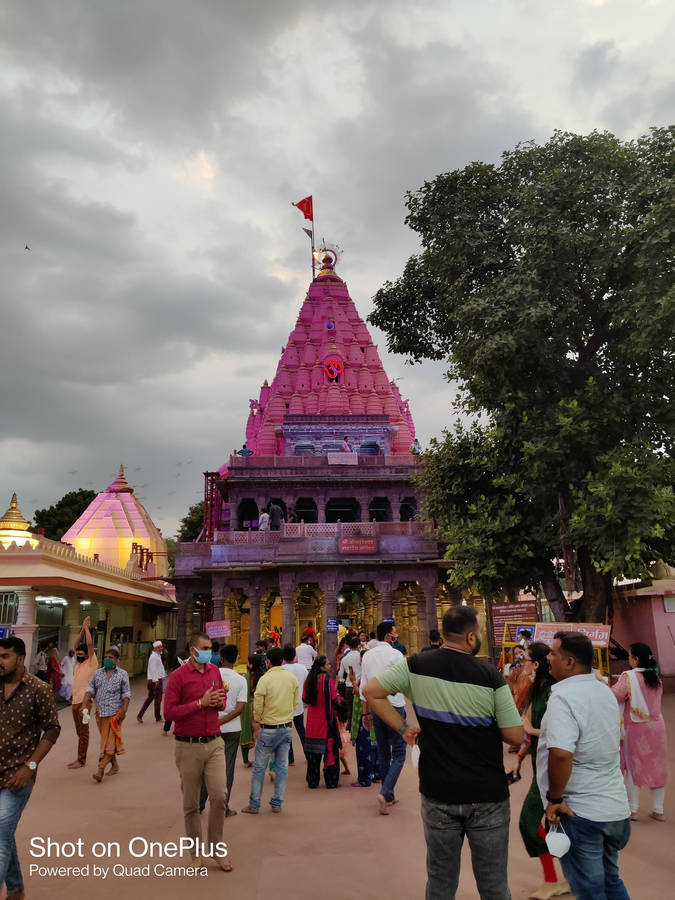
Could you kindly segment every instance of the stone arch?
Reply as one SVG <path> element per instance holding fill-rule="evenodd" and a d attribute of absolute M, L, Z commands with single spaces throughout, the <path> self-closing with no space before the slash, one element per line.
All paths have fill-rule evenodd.
<path fill-rule="evenodd" d="M 400 505 L 400 521 L 409 521 L 414 520 L 417 514 L 418 507 L 416 498 L 412 496 L 402 498 Z"/>
<path fill-rule="evenodd" d="M 313 523 L 318 523 L 318 509 L 316 501 L 310 497 L 300 497 L 295 501 L 294 510 L 298 522 Z"/>
<path fill-rule="evenodd" d="M 257 528 L 259 512 L 257 502 L 252 498 L 243 498 L 238 505 L 237 510 L 237 526 L 239 530 L 245 530 L 256 527 Z"/>
<path fill-rule="evenodd" d="M 357 499 L 353 497 L 334 497 L 329 499 L 326 504 L 326 508 L 325 519 L 326 523 L 349 522 L 359 522 L 361 517 L 361 506 Z"/>
<path fill-rule="evenodd" d="M 385 522 L 392 521 L 393 517 L 391 502 L 388 497 L 382 496 L 372 498 L 369 507 L 369 521 Z"/>

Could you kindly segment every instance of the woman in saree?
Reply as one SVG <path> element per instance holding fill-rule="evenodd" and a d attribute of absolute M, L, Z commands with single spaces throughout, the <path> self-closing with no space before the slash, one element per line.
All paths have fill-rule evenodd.
<path fill-rule="evenodd" d="M 530 678 L 530 688 L 522 716 L 524 729 L 529 738 L 529 750 L 532 762 L 532 782 L 524 801 L 519 820 L 520 833 L 529 857 L 538 857 L 543 870 L 544 882 L 529 896 L 530 900 L 544 900 L 571 892 L 566 880 L 559 876 L 545 842 L 545 830 L 542 824 L 544 809 L 537 783 L 536 770 L 537 747 L 541 721 L 545 713 L 553 681 L 551 677 L 548 659 L 549 647 L 541 641 L 529 644 L 521 670 Z M 519 773 L 522 757 L 520 751 L 515 773 Z"/>
<path fill-rule="evenodd" d="M 621 766 L 625 774 L 627 791 L 632 821 L 638 818 L 640 787 L 646 787 L 651 789 L 652 805 L 651 818 L 657 821 L 664 821 L 664 802 L 665 788 L 668 778 L 666 732 L 665 723 L 661 712 L 662 686 L 658 671 L 658 665 L 648 645 L 637 641 L 629 647 L 629 659 L 630 669 L 620 675 L 617 684 L 611 688 L 622 710 Z"/>
<path fill-rule="evenodd" d="M 314 661 L 303 687 L 303 701 L 307 706 L 307 717 L 304 748 L 307 761 L 307 771 L 306 778 L 308 786 L 313 790 L 319 786 L 322 756 L 325 787 L 330 789 L 339 787 L 340 764 L 339 753 L 341 746 L 338 721 L 335 706 L 339 700 L 334 679 L 329 676 L 330 665 L 325 656 L 318 656 Z"/>

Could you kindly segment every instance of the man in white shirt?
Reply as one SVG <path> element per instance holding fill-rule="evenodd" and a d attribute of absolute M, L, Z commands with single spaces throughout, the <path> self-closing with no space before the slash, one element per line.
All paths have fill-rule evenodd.
<path fill-rule="evenodd" d="M 296 651 L 292 645 L 285 645 L 283 648 L 283 668 L 288 670 L 296 677 L 299 687 L 299 700 L 293 714 L 293 721 L 295 729 L 300 739 L 304 751 L 305 734 L 304 721 L 304 705 L 302 701 L 303 688 L 308 672 L 305 666 L 295 661 Z M 294 757 L 292 745 L 289 751 L 289 765 L 294 764 Z"/>
<path fill-rule="evenodd" d="M 219 722 L 221 737 L 224 743 L 227 793 L 225 817 L 231 817 L 237 814 L 229 805 L 234 778 L 236 758 L 241 732 L 241 714 L 248 700 L 248 686 L 245 678 L 234 670 L 238 655 L 237 645 L 226 645 L 220 648 L 220 672 L 226 697 L 225 707 L 219 714 Z M 200 810 L 203 811 L 208 796 L 205 783 L 202 782 L 200 801 Z"/>
<path fill-rule="evenodd" d="M 310 636 L 308 635 L 302 635 L 301 642 L 295 649 L 295 653 L 298 663 L 304 666 L 307 672 L 310 670 L 314 660 L 317 656 L 317 651 L 309 644 Z"/>
<path fill-rule="evenodd" d="M 350 674 L 350 667 L 357 683 L 361 680 L 361 655 L 359 651 L 360 642 L 358 637 L 354 636 L 349 641 L 350 651 L 342 657 L 338 672 L 337 679 L 338 683 L 344 682 L 345 686 L 344 700 L 347 707 L 347 722 L 351 723 L 353 704 L 353 684 Z"/>
<path fill-rule="evenodd" d="M 591 641 L 584 634 L 560 631 L 556 634 L 548 657 L 552 676 L 555 680 L 541 727 L 537 756 L 537 779 L 548 822 L 561 824 L 571 843 L 570 850 L 560 859 L 564 874 L 578 900 L 629 900 L 629 895 L 619 875 L 618 854 L 630 838 L 630 811 L 619 761 L 620 713 L 613 693 L 592 674 L 593 650 Z"/>
<path fill-rule="evenodd" d="M 161 722 L 161 704 L 164 681 L 166 674 L 162 660 L 163 645 L 161 641 L 157 640 L 153 644 L 148 661 L 147 672 L 147 695 L 137 717 L 139 723 L 143 723 L 143 715 L 150 704 L 154 701 L 154 712 L 156 722 Z"/>
<path fill-rule="evenodd" d="M 400 730 L 394 730 L 376 715 L 371 718 L 377 740 L 379 773 L 382 779 L 381 790 L 378 796 L 379 812 L 384 815 L 389 814 L 389 809 L 395 802 L 394 789 L 403 767 L 406 756 L 406 744 L 402 736 L 406 726 L 405 698 L 401 692 L 387 698 L 402 719 Z M 364 690 L 369 680 L 376 677 L 405 659 L 401 652 L 393 648 L 393 643 L 399 638 L 394 622 L 385 622 L 378 623 L 376 644 L 364 654 L 361 663 L 360 696 L 363 702 L 363 723 L 366 730 L 370 729 L 371 717 L 368 713 Z"/>

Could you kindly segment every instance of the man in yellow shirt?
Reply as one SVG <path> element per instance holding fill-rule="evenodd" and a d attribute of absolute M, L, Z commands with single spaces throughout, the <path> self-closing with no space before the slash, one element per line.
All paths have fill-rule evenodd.
<path fill-rule="evenodd" d="M 268 671 L 258 681 L 253 700 L 253 722 L 260 724 L 255 749 L 255 760 L 252 773 L 249 803 L 241 812 L 258 815 L 265 773 L 269 760 L 274 757 L 276 770 L 275 787 L 270 803 L 273 813 L 281 813 L 288 771 L 288 757 L 292 739 L 293 713 L 299 701 L 299 691 L 297 677 L 282 667 L 283 653 L 280 648 L 272 647 L 267 653 Z"/>

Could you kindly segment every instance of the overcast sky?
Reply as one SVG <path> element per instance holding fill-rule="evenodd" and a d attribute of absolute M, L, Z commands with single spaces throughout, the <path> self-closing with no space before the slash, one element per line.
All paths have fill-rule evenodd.
<path fill-rule="evenodd" d="M 1 300 L 0 515 L 15 490 L 25 516 L 79 487 L 103 490 L 124 462 L 130 482 L 165 535 L 174 535 L 180 516 L 202 496 L 202 471 L 218 468 L 242 441 L 250 404 L 264 378 L 271 379 L 311 278 L 308 240 L 293 202 L 313 193 L 317 234 L 344 249 L 338 268 L 364 318 L 378 286 L 398 276 L 418 241 L 404 225 L 406 190 L 475 159 L 491 161 L 523 139 L 545 141 L 556 128 L 582 132 L 606 128 L 626 139 L 673 120 L 672 58 L 674 5 L 670 0 L 415 0 L 326 4 L 294 0 L 0 0 L 0 294 Z M 371 328 L 390 378 L 400 377 L 423 444 L 450 423 L 452 391 L 442 378 L 443 365 L 408 366 L 385 352 L 385 337 Z"/>

